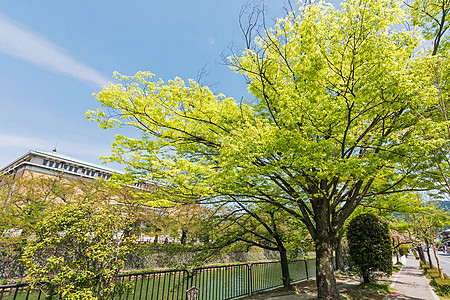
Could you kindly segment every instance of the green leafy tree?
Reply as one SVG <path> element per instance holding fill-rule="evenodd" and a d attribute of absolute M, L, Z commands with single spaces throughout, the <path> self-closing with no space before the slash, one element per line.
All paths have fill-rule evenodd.
<path fill-rule="evenodd" d="M 378 272 L 388 275 L 392 275 L 392 251 L 391 236 L 388 223 L 376 215 L 370 214 L 360 214 L 350 221 L 347 231 L 347 235 L 350 257 L 357 272 L 363 279 L 364 283 L 369 283 L 374 282 Z"/>
<path fill-rule="evenodd" d="M 107 299 L 113 291 L 118 273 L 123 268 L 125 256 L 133 249 L 134 241 L 132 227 L 134 220 L 111 207 L 103 206 L 93 203 L 85 203 L 77 205 L 70 204 L 58 211 L 52 213 L 37 225 L 34 237 L 26 244 L 22 258 L 28 271 L 26 279 L 33 285 L 44 283 L 44 288 L 51 294 L 58 294 L 63 299 Z"/>
<path fill-rule="evenodd" d="M 428 40 L 432 41 L 431 55 L 435 55 L 440 53 L 444 53 L 448 50 L 449 44 L 449 31 L 448 33 L 450 17 L 450 3 L 445 0 L 415 0 L 406 2 L 414 25 L 419 26 L 423 33 L 424 37 Z"/>
<path fill-rule="evenodd" d="M 61 176 L 42 176 L 26 172 L 21 176 L 16 176 L 4 174 L 0 175 L 0 254 L 0 264 L 1 274 L 7 278 L 22 277 L 26 273 L 20 260 L 24 246 L 28 240 L 34 233 L 36 225 L 51 212 L 67 202 L 73 200 L 74 188 L 72 182 L 66 181 Z"/>
<path fill-rule="evenodd" d="M 428 104 L 419 94 L 418 78 L 411 70 L 419 38 L 414 33 L 396 30 L 394 25 L 404 22 L 404 12 L 399 1 L 360 1 L 348 0 L 338 10 L 322 2 L 304 6 L 280 19 L 273 28 L 262 30 L 251 19 L 245 36 L 248 48 L 242 54 L 229 57 L 232 69 L 246 77 L 249 89 L 255 99 L 238 102 L 221 94 L 217 94 L 191 80 L 187 84 L 179 78 L 165 83 L 161 80 L 153 80 L 153 74 L 142 71 L 131 77 L 116 75 L 120 84 L 111 84 L 96 96 L 104 109 L 88 112 L 88 117 L 104 128 L 131 126 L 143 132 L 139 139 L 117 135 L 110 161 L 127 164 L 127 171 L 141 178 L 161 182 L 160 193 L 176 193 L 178 198 L 213 201 L 231 196 L 243 201 L 264 202 L 284 210 L 304 223 L 315 244 L 318 299 L 340 299 L 334 275 L 332 253 L 337 234 L 357 206 L 366 198 L 382 194 L 414 189 L 414 174 L 423 157 L 424 148 L 417 136 L 426 129 L 426 122 L 418 122 L 413 108 L 424 108 Z"/>
<path fill-rule="evenodd" d="M 228 207 L 219 211 L 209 219 L 212 224 L 211 233 L 211 237 L 214 242 L 210 247 L 206 248 L 206 253 L 229 248 L 229 246 L 240 243 L 276 252 L 279 254 L 283 285 L 287 289 L 291 289 L 291 278 L 289 268 L 289 259 L 295 259 L 299 252 L 311 249 L 311 240 L 306 238 L 308 233 L 304 225 L 292 216 L 280 208 L 265 204 L 247 203 L 236 202 L 236 205 Z"/>
<path fill-rule="evenodd" d="M 422 211 L 417 213 L 410 216 L 410 221 L 412 221 L 412 231 L 414 235 L 419 241 L 424 243 L 427 249 L 426 250 L 430 267 L 433 268 L 433 265 L 431 257 L 431 252 L 433 252 L 437 265 L 439 272 L 440 277 L 443 278 L 442 269 L 441 271 L 439 258 L 437 254 L 437 249 L 435 241 L 437 237 L 438 233 L 437 231 L 443 227 L 450 224 L 450 217 L 448 213 L 440 210 L 435 207 L 431 202 L 426 205 L 424 205 Z"/>
<path fill-rule="evenodd" d="M 424 131 L 422 134 L 424 140 L 430 141 L 429 146 L 432 150 L 429 157 L 430 165 L 423 174 L 423 177 L 428 179 L 433 184 L 433 188 L 447 194 L 450 192 L 450 182 L 449 178 L 450 168 L 450 150 L 449 146 L 450 134 L 449 115 L 448 108 L 449 104 L 450 78 L 450 63 L 448 54 L 449 52 L 450 2 L 443 0 L 415 0 L 411 1 L 407 1 L 408 11 L 413 24 L 419 28 L 427 42 L 426 44 L 430 43 L 432 47 L 425 47 L 424 52 L 426 55 L 421 59 L 417 61 L 416 76 L 421 78 L 421 97 L 434 104 L 433 109 L 425 110 L 414 110 L 419 120 L 432 124 L 432 130 Z"/>

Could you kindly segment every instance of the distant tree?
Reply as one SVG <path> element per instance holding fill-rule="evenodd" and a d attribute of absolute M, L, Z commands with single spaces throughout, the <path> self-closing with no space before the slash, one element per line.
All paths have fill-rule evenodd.
<path fill-rule="evenodd" d="M 74 188 L 72 184 L 66 181 L 60 176 L 44 176 L 31 173 L 25 173 L 24 176 L 19 176 L 0 174 L 0 268 L 1 274 L 7 278 L 18 277 L 24 276 L 25 272 L 23 265 L 20 260 L 24 247 L 28 240 L 34 234 L 36 225 L 50 213 L 65 203 L 73 200 Z"/>
<path fill-rule="evenodd" d="M 350 257 L 357 272 L 363 279 L 364 283 L 369 283 L 374 281 L 378 272 L 388 275 L 392 275 L 392 250 L 391 237 L 388 223 L 379 217 L 372 214 L 360 214 L 350 221 L 347 231 L 347 235 Z"/>
<path fill-rule="evenodd" d="M 20 258 L 26 245 L 33 240 L 42 221 L 46 219 L 51 215 L 63 209 L 67 206 L 86 203 L 93 203 L 97 205 L 114 205 L 116 212 L 136 221 L 140 220 L 147 216 L 154 203 L 150 199 L 146 190 L 131 188 L 132 183 L 122 179 L 114 181 L 96 180 L 84 180 L 65 177 L 64 173 L 49 175 L 31 172 L 24 172 L 23 174 L 10 175 L 0 174 L 0 269 L 2 276 L 8 278 L 25 276 L 26 272 Z M 157 203 L 162 204 L 163 200 Z"/>
<path fill-rule="evenodd" d="M 431 257 L 431 253 L 433 252 L 437 265 L 439 272 L 440 277 L 443 278 L 443 275 L 440 266 L 440 262 L 439 258 L 437 254 L 437 250 L 435 241 L 438 233 L 437 231 L 443 227 L 450 224 L 450 217 L 449 213 L 438 209 L 431 203 L 427 203 L 423 208 L 421 212 L 409 216 L 410 221 L 412 221 L 412 231 L 414 235 L 418 240 L 426 245 L 426 250 L 428 258 L 428 262 L 431 268 L 433 268 L 433 265 Z"/>

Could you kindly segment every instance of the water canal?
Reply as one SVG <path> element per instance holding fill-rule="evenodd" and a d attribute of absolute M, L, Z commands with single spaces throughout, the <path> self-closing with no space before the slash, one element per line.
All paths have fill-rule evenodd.
<path fill-rule="evenodd" d="M 282 286 L 281 269 L 279 262 L 258 263 L 222 266 L 198 268 L 190 271 L 182 270 L 158 271 L 121 275 L 113 299 L 171 300 L 186 299 L 186 290 L 194 285 L 198 290 L 198 300 L 213 300 L 236 299 L 259 292 Z M 315 260 L 302 260 L 290 263 L 289 269 L 292 280 L 296 282 L 315 277 Z M 38 291 L 27 293 L 25 287 L 15 292 L 12 288 L 7 294 L 0 291 L 0 300 L 34 300 L 49 299 L 46 295 Z M 52 297 L 56 300 L 60 297 Z"/>

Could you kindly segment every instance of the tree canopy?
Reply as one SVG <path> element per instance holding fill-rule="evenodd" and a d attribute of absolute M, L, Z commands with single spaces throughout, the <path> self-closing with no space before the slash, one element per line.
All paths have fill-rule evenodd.
<path fill-rule="evenodd" d="M 417 189 L 416 174 L 430 144 L 419 138 L 430 123 L 417 117 L 417 111 L 427 111 L 433 100 L 426 93 L 419 74 L 423 65 L 416 63 L 420 34 L 414 31 L 394 29 L 406 19 L 400 2 L 388 0 L 368 1 L 347 0 L 339 10 L 323 2 L 302 6 L 279 19 L 272 28 L 254 26 L 253 19 L 249 18 L 249 30 L 244 30 L 247 46 L 243 53 L 229 56 L 230 68 L 246 77 L 253 99 L 239 101 L 214 92 L 192 80 L 186 82 L 179 78 L 165 82 L 149 72 L 139 72 L 133 76 L 115 75 L 120 84 L 111 84 L 96 96 L 104 109 L 88 112 L 88 117 L 104 129 L 131 125 L 142 132 L 141 139 L 117 135 L 113 145 L 113 152 L 109 159 L 127 165 L 127 171 L 145 179 L 160 182 L 162 186 L 158 192 L 175 195 L 177 199 L 216 202 L 234 199 L 241 201 L 264 202 L 284 210 L 305 224 L 316 244 L 318 299 L 339 299 L 334 280 L 331 247 L 338 231 L 363 199 L 385 194 Z"/>

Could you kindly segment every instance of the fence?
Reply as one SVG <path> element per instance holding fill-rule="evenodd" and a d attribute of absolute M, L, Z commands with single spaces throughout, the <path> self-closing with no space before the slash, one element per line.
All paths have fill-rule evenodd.
<path fill-rule="evenodd" d="M 196 268 L 190 271 L 182 269 L 178 270 L 154 271 L 119 275 L 118 281 L 112 299 L 116 300 L 162 300 L 186 300 L 186 290 L 194 285 L 198 290 L 198 300 L 217 300 L 234 299 L 283 286 L 280 262 L 262 262 L 264 263 L 241 264 L 221 266 Z M 37 300 L 52 299 L 40 289 L 30 290 L 27 283 L 0 285 L 0 300 Z M 293 283 L 315 277 L 315 259 L 292 261 L 289 266 L 291 279 Z M 52 297 L 57 300 L 60 297 Z"/>

